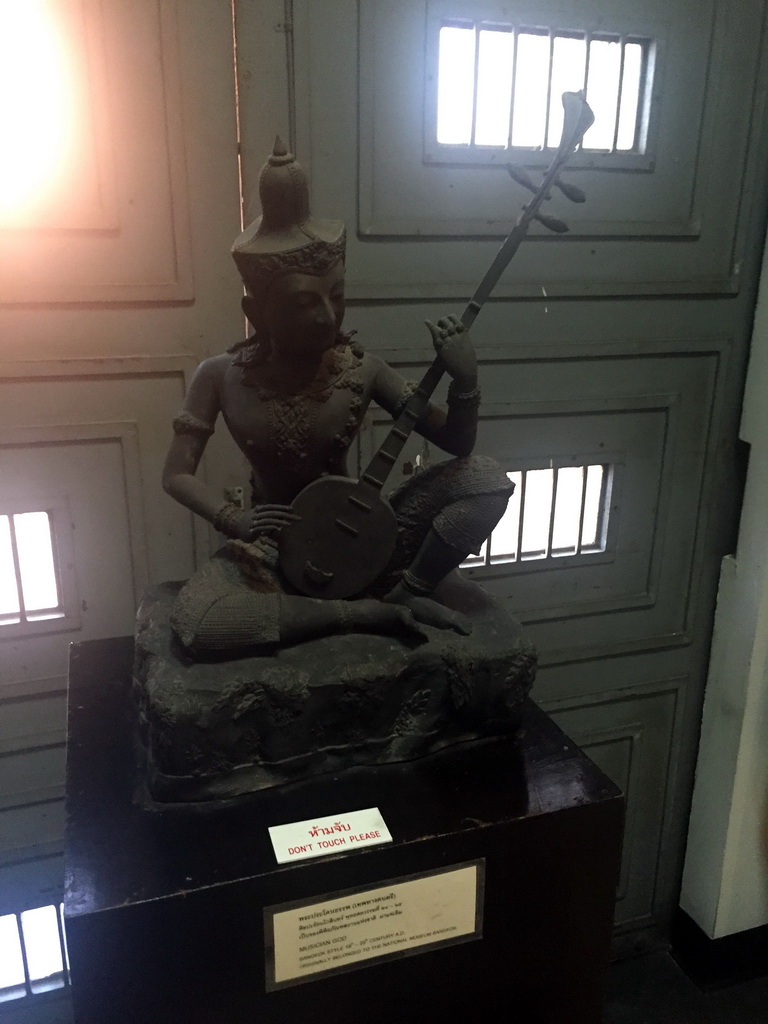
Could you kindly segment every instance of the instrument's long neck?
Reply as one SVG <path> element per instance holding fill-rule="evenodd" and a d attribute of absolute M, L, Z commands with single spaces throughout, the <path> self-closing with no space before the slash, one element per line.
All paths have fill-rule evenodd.
<path fill-rule="evenodd" d="M 565 109 L 563 133 L 559 148 L 538 189 L 522 210 L 512 230 L 503 243 L 462 314 L 461 320 L 466 328 L 470 327 L 524 238 L 531 222 L 537 215 L 542 202 L 547 199 L 562 169 L 594 119 L 583 94 L 566 94 L 562 97 L 565 106 L 567 97 L 577 101 Z M 396 420 L 385 440 L 361 476 L 361 481 L 380 491 L 415 425 L 427 410 L 429 400 L 445 371 L 439 353 Z"/>
<path fill-rule="evenodd" d="M 362 481 L 379 491 L 383 486 L 416 423 L 427 410 L 430 398 L 444 373 L 440 360 L 436 358 L 401 411 L 381 446 L 377 451 L 361 476 Z"/>
<path fill-rule="evenodd" d="M 380 492 L 415 425 L 427 410 L 429 400 L 445 372 L 439 353 L 398 416 L 384 441 L 361 476 L 362 481 Z M 499 278 L 526 235 L 528 227 L 546 196 L 560 168 L 553 164 L 536 194 L 523 209 L 514 227 L 497 254 L 462 314 L 461 321 L 467 329 L 471 326 Z"/>

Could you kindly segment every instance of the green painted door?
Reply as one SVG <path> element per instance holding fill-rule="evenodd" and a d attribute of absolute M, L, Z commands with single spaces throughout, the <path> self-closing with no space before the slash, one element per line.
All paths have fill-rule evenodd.
<path fill-rule="evenodd" d="M 677 898 L 720 560 L 731 549 L 740 500 L 736 435 L 765 215 L 766 135 L 761 103 L 763 5 L 754 0 L 734 4 L 695 0 L 590 1 L 576 5 L 472 0 L 299 0 L 236 4 L 242 171 L 249 216 L 257 213 L 256 178 L 277 131 L 289 140 L 311 177 L 313 213 L 346 219 L 348 230 L 348 326 L 358 329 L 363 343 L 415 378 L 431 359 L 424 319 L 461 311 L 528 194 L 504 170 L 512 158 L 536 177 L 547 164 L 546 98 L 565 80 L 553 55 L 579 45 L 593 68 L 588 94 L 604 122 L 609 105 L 636 104 L 622 128 L 592 139 L 563 177 L 588 195 L 581 206 L 556 193 L 546 209 L 571 225 L 564 237 L 538 228 L 524 244 L 473 328 L 483 388 L 479 450 L 495 456 L 525 484 L 529 513 L 538 488 L 545 527 L 509 523 L 486 559 L 465 568 L 519 614 L 541 654 L 535 697 L 627 793 L 627 827 L 616 919 L 620 943 L 628 950 L 661 935 Z M 448 145 L 440 121 L 440 41 L 443 28 L 471 34 L 475 79 L 457 57 L 449 67 L 459 123 L 462 73 L 472 96 L 476 86 L 475 131 Z M 500 48 L 523 68 L 506 116 L 512 115 L 514 152 L 480 124 L 482 92 L 511 88 L 512 70 L 482 79 L 485 48 Z M 373 413 L 361 440 L 361 459 L 383 438 L 387 417 Z M 417 444 L 404 454 L 398 475 L 424 454 Z M 588 466 L 597 485 L 580 503 Z M 541 126 L 526 138 L 520 126 L 528 115 Z M 555 475 L 560 496 L 571 493 L 570 509 L 552 498 Z M 602 88 L 594 70 L 602 60 L 609 84 Z"/>

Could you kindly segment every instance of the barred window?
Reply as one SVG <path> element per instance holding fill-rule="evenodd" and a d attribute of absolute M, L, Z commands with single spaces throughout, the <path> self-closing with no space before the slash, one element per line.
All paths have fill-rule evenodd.
<path fill-rule="evenodd" d="M 78 626 L 70 520 L 66 502 L 60 499 L 46 504 L 43 509 L 32 501 L 0 502 L 0 637 L 48 632 Z"/>
<path fill-rule="evenodd" d="M 39 995 L 69 986 L 69 967 L 63 923 L 63 905 L 50 905 L 0 917 L 0 1004 L 20 1000 L 32 1000 Z"/>
<path fill-rule="evenodd" d="M 537 568 L 548 562 L 562 564 L 561 560 L 605 552 L 613 474 L 611 465 L 592 464 L 511 471 L 506 474 L 515 484 L 515 490 L 504 515 L 478 555 L 472 555 L 461 564 L 466 568 L 515 563 L 537 562 Z"/>
<path fill-rule="evenodd" d="M 484 162 L 555 149 L 560 141 L 563 119 L 562 92 L 583 90 L 596 118 L 580 146 L 583 156 L 602 154 L 612 166 L 637 166 L 637 159 L 646 155 L 651 89 L 656 48 L 653 38 L 617 33 L 598 33 L 464 19 L 440 19 L 436 38 L 429 41 L 437 50 L 434 76 L 427 86 L 434 92 L 434 102 L 428 104 L 426 159 L 441 162 Z"/>

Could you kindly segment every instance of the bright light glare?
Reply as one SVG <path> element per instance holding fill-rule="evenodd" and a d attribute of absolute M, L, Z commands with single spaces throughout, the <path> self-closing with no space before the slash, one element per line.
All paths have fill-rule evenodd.
<path fill-rule="evenodd" d="M 0 997 L 3 989 L 24 985 L 25 979 L 21 948 L 16 917 L 12 914 L 0 917 Z M 18 995 L 25 995 L 24 989 Z"/>
<path fill-rule="evenodd" d="M 588 553 L 604 550 L 603 530 L 605 526 L 604 493 L 605 466 L 599 465 L 574 466 L 526 471 L 521 551 L 518 553 L 523 477 L 522 471 L 506 473 L 516 487 L 504 515 L 478 555 L 470 555 L 461 565 L 465 567 L 525 560 L 573 556 L 582 551 Z M 580 544 L 579 529 L 582 512 L 582 498 L 584 505 Z M 555 480 L 557 484 L 553 510 L 552 505 Z M 550 527 L 552 532 L 550 548 Z"/>
<path fill-rule="evenodd" d="M 547 552 L 554 475 L 552 470 L 532 470 L 527 473 L 525 499 L 523 510 L 523 523 L 521 553 L 522 558 L 544 557 Z"/>
<path fill-rule="evenodd" d="M 521 494 L 522 472 L 507 472 L 508 479 L 514 483 L 515 489 L 509 501 L 505 512 L 493 533 L 491 539 L 491 562 L 510 561 L 516 559 L 519 528 Z"/>
<path fill-rule="evenodd" d="M 612 150 L 616 123 L 621 54 L 621 43 L 602 40 L 593 40 L 590 45 L 590 56 L 587 89 L 587 100 L 595 116 L 595 120 L 592 126 L 584 135 L 583 144 L 584 149 Z"/>
<path fill-rule="evenodd" d="M 475 133 L 475 144 L 506 147 L 509 137 L 512 79 L 514 56 L 514 36 L 512 31 L 480 30 L 478 49 L 477 106 Z"/>
<path fill-rule="evenodd" d="M 32 512 L 14 515 L 14 522 L 25 609 L 29 612 L 58 608 L 59 599 L 56 577 L 49 515 L 45 512 Z"/>
<path fill-rule="evenodd" d="M 564 36 L 555 36 L 553 44 L 552 77 L 550 111 L 547 139 L 547 146 L 555 148 L 559 145 L 563 127 L 564 113 L 561 96 L 566 91 L 574 92 L 581 90 L 584 85 L 586 54 L 586 40 L 582 38 L 575 38 Z"/>
<path fill-rule="evenodd" d="M 437 142 L 443 144 L 468 144 L 471 139 L 474 93 L 475 29 L 445 26 L 440 29 L 438 65 Z"/>
<path fill-rule="evenodd" d="M 18 624 L 20 607 L 13 557 L 9 517 L 3 514 L 0 518 L 0 617 L 17 616 L 9 622 Z"/>
<path fill-rule="evenodd" d="M 30 979 L 37 980 L 46 978 L 63 970 L 62 954 L 57 922 L 56 908 L 52 905 L 23 912 L 21 918 Z"/>
<path fill-rule="evenodd" d="M 585 135 L 582 149 L 626 152 L 642 146 L 637 130 L 647 43 L 595 38 L 588 43 L 586 37 L 529 30 L 518 31 L 515 49 L 515 30 L 512 25 L 489 28 L 445 24 L 440 30 L 438 63 L 437 142 L 449 145 L 536 148 L 559 146 L 563 123 L 562 93 L 582 90 L 586 86 L 587 98 L 596 119 Z M 587 76 L 587 46 L 590 45 Z M 509 137 L 511 112 L 511 142 Z"/>
<path fill-rule="evenodd" d="M 0 0 L 0 192 L 0 222 L 12 224 L 23 221 L 46 199 L 64 168 L 71 146 L 73 127 L 72 83 L 64 45 L 53 11 L 54 0 Z"/>
<path fill-rule="evenodd" d="M 515 98 L 513 118 L 512 146 L 537 148 L 543 146 L 546 117 L 550 41 L 547 35 L 522 32 L 518 38 L 517 65 L 515 81 Z"/>
<path fill-rule="evenodd" d="M 576 552 L 579 532 L 579 522 L 584 475 L 585 470 L 581 467 L 564 467 L 558 470 L 557 481 L 557 490 L 552 541 L 552 555 L 571 555 Z"/>

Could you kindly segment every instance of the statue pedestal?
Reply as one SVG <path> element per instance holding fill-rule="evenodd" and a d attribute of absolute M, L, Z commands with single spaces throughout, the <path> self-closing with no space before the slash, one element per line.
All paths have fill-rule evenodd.
<path fill-rule="evenodd" d="M 457 746 L 415 762 L 352 769 L 246 797 L 228 807 L 142 807 L 136 800 L 135 708 L 131 699 L 132 638 L 75 644 L 70 669 L 67 789 L 67 884 L 65 914 L 77 1024 L 154 1024 L 158 1021 L 211 1024 L 265 1021 L 276 1024 L 321 1018 L 326 1022 L 457 1019 L 504 1013 L 532 1024 L 599 1024 L 620 853 L 623 799 L 616 788 L 533 703 L 527 703 L 518 736 Z M 402 880 L 427 878 L 467 863 L 478 866 L 477 936 L 355 962 L 343 972 L 303 976 L 300 983 L 269 990 L 270 909 L 293 903 L 322 904 L 347 891 L 364 894 Z M 344 853 L 277 865 L 268 827 L 374 807 L 380 810 L 394 841 Z M 275 958 L 287 956 L 276 940 Z"/>

